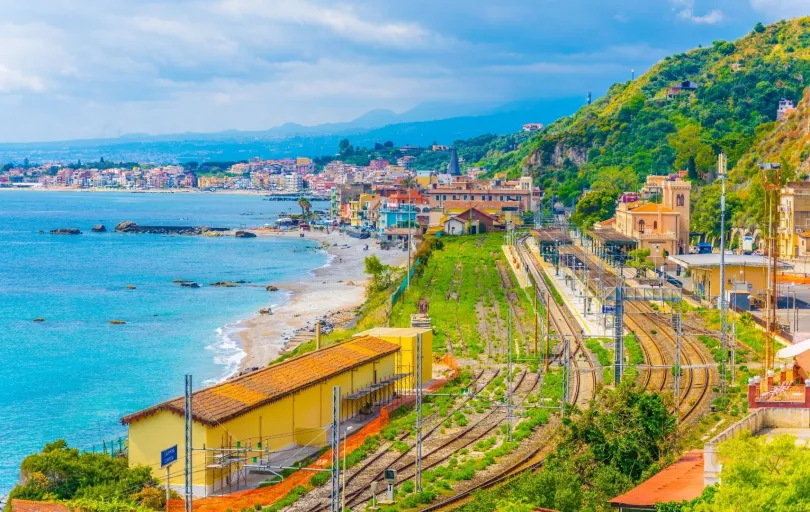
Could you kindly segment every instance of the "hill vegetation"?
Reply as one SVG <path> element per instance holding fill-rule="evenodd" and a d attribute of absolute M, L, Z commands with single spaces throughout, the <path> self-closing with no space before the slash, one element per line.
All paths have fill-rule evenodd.
<path fill-rule="evenodd" d="M 809 155 L 803 148 L 807 134 L 799 121 L 776 122 L 777 107 L 781 98 L 799 102 L 810 77 L 810 18 L 800 18 L 765 26 L 758 24 L 751 33 L 736 42 L 716 41 L 709 47 L 702 47 L 666 58 L 636 80 L 613 85 L 606 95 L 570 117 L 562 118 L 514 151 L 483 159 L 491 171 L 517 174 L 525 167 L 533 173 L 542 187 L 553 192 L 568 205 L 586 188 L 607 189 L 612 196 L 619 191 L 606 176 L 620 174 L 642 182 L 648 175 L 687 170 L 695 185 L 695 230 L 719 234 L 719 189 L 712 184 L 717 153 L 727 154 L 732 184 L 729 204 L 732 216 L 738 225 L 759 221 L 758 164 L 762 158 L 781 160 L 784 152 L 788 152 L 789 178 Z M 685 81 L 695 82 L 695 88 L 677 91 L 670 88 Z"/>

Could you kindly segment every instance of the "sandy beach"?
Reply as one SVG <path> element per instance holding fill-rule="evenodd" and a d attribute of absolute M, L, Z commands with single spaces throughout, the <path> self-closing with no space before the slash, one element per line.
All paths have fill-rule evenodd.
<path fill-rule="evenodd" d="M 407 264 L 407 253 L 400 250 L 380 250 L 374 239 L 360 240 L 335 232 L 329 234 L 318 232 L 306 232 L 305 238 L 319 242 L 329 242 L 329 247 L 325 247 L 331 261 L 325 266 L 314 270 L 310 277 L 292 283 L 278 283 L 279 293 L 289 293 L 289 302 L 283 306 L 273 309 L 272 314 L 259 314 L 237 325 L 245 354 L 239 369 L 263 366 L 277 358 L 286 341 L 300 328 L 314 329 L 315 321 L 326 315 L 339 323 L 353 317 L 353 311 L 365 301 L 365 287 L 369 279 L 364 273 L 364 257 L 375 253 L 386 265 L 401 266 Z M 267 233 L 257 231 L 258 236 L 269 236 L 299 238 L 301 232 Z M 362 250 L 368 244 L 368 251 Z M 268 306 L 273 302 L 271 297 Z"/>

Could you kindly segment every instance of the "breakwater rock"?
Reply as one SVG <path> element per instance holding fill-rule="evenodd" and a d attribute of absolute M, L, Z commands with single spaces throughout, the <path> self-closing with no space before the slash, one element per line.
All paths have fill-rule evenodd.
<path fill-rule="evenodd" d="M 148 234 L 179 235 L 202 235 L 208 233 L 216 233 L 229 231 L 229 228 L 219 228 L 204 226 L 141 226 L 131 221 L 125 221 L 118 224 L 115 228 L 115 232 L 125 233 Z"/>
<path fill-rule="evenodd" d="M 102 233 L 107 231 L 106 227 L 102 224 L 97 224 L 99 225 L 95 225 L 91 228 L 91 232 Z"/>
<path fill-rule="evenodd" d="M 51 230 L 49 234 L 58 235 L 79 235 L 83 233 L 77 228 L 61 228 L 59 229 Z"/>
<path fill-rule="evenodd" d="M 254 233 L 247 231 L 239 230 L 235 232 L 235 237 L 238 238 L 255 238 L 257 235 Z"/>

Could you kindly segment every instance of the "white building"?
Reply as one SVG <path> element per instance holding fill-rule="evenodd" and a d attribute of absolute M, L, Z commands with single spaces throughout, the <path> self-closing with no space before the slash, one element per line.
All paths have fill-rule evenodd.
<path fill-rule="evenodd" d="M 291 173 L 285 175 L 284 185 L 285 191 L 292 193 L 300 192 L 303 188 L 303 178 L 300 174 L 296 173 Z"/>

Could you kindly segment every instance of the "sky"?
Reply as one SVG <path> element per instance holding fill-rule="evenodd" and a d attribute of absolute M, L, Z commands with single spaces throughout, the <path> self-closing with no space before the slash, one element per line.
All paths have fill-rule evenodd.
<path fill-rule="evenodd" d="M 720 39 L 733 40 L 748 33 L 757 21 L 770 22 L 783 18 L 810 14 L 809 0 L 27 0 L 0 0 L 0 143 L 109 137 L 130 133 L 210 132 L 230 129 L 261 130 L 290 121 L 307 125 L 351 120 L 369 110 L 383 108 L 401 112 L 424 102 L 486 104 L 603 93 L 611 83 L 628 79 L 633 68 L 638 75 L 665 56 Z"/>

